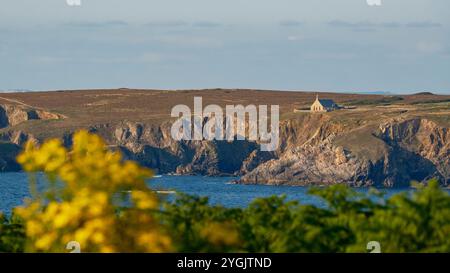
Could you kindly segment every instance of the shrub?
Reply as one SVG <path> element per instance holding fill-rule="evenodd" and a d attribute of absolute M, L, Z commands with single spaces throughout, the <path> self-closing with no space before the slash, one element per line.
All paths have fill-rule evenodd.
<path fill-rule="evenodd" d="M 37 149 L 32 142 L 28 143 L 25 150 L 17 159 L 27 172 L 46 172 L 50 187 L 42 193 L 34 192 L 33 200 L 27 200 L 26 205 L 15 209 L 15 213 L 23 219 L 27 238 L 24 250 L 34 252 L 63 252 L 68 242 L 77 241 L 81 246 L 81 250 L 87 252 L 158 252 L 170 250 L 170 238 L 162 230 L 158 223 L 151 214 L 152 210 L 158 209 L 158 202 L 154 193 L 147 188 L 145 181 L 153 174 L 149 170 L 142 168 L 133 162 L 122 160 L 120 153 L 108 151 L 102 140 L 97 136 L 82 130 L 74 135 L 72 148 L 69 152 L 59 140 L 49 140 Z M 132 193 L 128 201 L 128 192 Z M 120 209 L 126 204 L 126 209 Z"/>
<path fill-rule="evenodd" d="M 359 193 L 344 185 L 337 185 L 326 188 L 312 188 L 309 193 L 326 200 L 327 206 L 322 208 L 293 201 L 286 201 L 285 196 L 255 199 L 247 208 L 229 208 L 209 205 L 207 198 L 181 194 L 173 201 L 163 201 L 147 187 L 146 182 L 152 175 L 151 171 L 141 167 L 133 162 L 123 160 L 120 153 L 109 151 L 101 139 L 82 130 L 74 135 L 72 149 L 68 150 L 57 140 L 49 140 L 39 147 L 29 142 L 18 160 L 30 175 L 31 189 L 35 188 L 35 172 L 44 172 L 50 184 L 44 192 L 32 191 L 32 199 L 26 200 L 25 205 L 14 210 L 14 215 L 8 218 L 0 217 L 0 252 L 66 252 L 65 246 L 71 241 L 78 241 L 82 252 L 254 252 L 367 252 L 367 244 L 371 241 L 380 242 L 382 252 L 450 252 L 450 197 L 447 191 L 441 189 L 436 180 L 429 181 L 427 186 L 416 185 L 416 190 L 395 195 L 387 199 L 379 192 L 372 190 L 365 194 Z"/>

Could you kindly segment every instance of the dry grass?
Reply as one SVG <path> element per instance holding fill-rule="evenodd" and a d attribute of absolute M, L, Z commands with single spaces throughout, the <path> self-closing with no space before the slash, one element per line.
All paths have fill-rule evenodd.
<path fill-rule="evenodd" d="M 282 119 L 294 118 L 298 115 L 309 115 L 305 113 L 294 114 L 293 110 L 298 108 L 307 107 L 315 100 L 316 92 L 295 92 L 215 89 L 207 90 L 184 90 L 180 91 L 115 89 L 111 90 L 55 91 L 51 92 L 16 93 L 0 94 L 0 103 L 29 105 L 35 108 L 43 109 L 66 116 L 65 120 L 47 121 L 31 121 L 17 125 L 15 129 L 31 132 L 38 136 L 45 137 L 60 135 L 67 131 L 102 124 L 112 125 L 124 121 L 136 121 L 150 123 L 160 123 L 169 119 L 172 107 L 179 104 L 185 104 L 193 108 L 193 101 L 195 96 L 201 96 L 203 100 L 203 105 L 216 104 L 223 106 L 230 104 L 280 105 Z M 330 98 L 340 104 L 357 105 L 357 109 L 351 110 L 342 110 L 325 114 L 331 116 L 334 121 L 346 123 L 350 126 L 358 126 L 371 123 L 381 119 L 405 115 L 411 116 L 415 115 L 432 117 L 446 125 L 450 124 L 448 111 L 450 96 L 440 96 L 427 94 L 404 96 L 396 96 L 391 105 L 389 96 L 329 93 L 320 93 L 320 98 Z M 358 106 L 361 101 L 365 102 Z"/>

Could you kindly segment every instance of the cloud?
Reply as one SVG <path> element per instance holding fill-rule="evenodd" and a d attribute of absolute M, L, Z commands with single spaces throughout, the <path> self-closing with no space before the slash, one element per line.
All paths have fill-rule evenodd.
<path fill-rule="evenodd" d="M 424 53 L 442 53 L 444 50 L 444 45 L 438 42 L 428 41 L 420 41 L 416 46 L 417 50 Z"/>
<path fill-rule="evenodd" d="M 300 41 L 304 39 L 304 37 L 296 35 L 290 35 L 292 36 L 288 36 L 287 39 L 289 41 L 295 42 L 296 41 Z"/>
<path fill-rule="evenodd" d="M 403 25 L 397 22 L 386 22 L 382 23 L 379 25 L 385 28 L 398 28 L 402 26 Z"/>
<path fill-rule="evenodd" d="M 196 22 L 192 25 L 195 27 L 208 28 L 214 28 L 222 26 L 220 23 L 208 21 L 202 21 L 200 22 Z"/>
<path fill-rule="evenodd" d="M 330 24 L 328 25 L 335 27 L 355 28 L 359 28 L 363 27 L 364 28 L 369 27 L 373 27 L 377 25 L 368 21 L 355 22 L 351 22 L 340 20 L 334 20 L 327 23 Z"/>
<path fill-rule="evenodd" d="M 32 60 L 33 62 L 41 64 L 51 64 L 62 63 L 67 62 L 73 60 L 70 58 L 61 57 L 47 56 L 36 56 L 38 57 L 33 57 Z"/>
<path fill-rule="evenodd" d="M 182 54 L 175 52 L 168 53 L 154 52 L 146 52 L 137 57 L 138 58 L 133 58 L 129 61 L 131 62 L 135 62 L 151 64 L 178 64 L 184 62 L 188 62 L 192 61 L 192 57 L 188 54 Z"/>
<path fill-rule="evenodd" d="M 434 22 L 428 21 L 419 21 L 417 22 L 411 22 L 405 25 L 408 27 L 415 28 L 431 28 L 442 27 L 442 24 Z"/>
<path fill-rule="evenodd" d="M 158 53 L 144 53 L 138 58 L 138 62 L 139 61 L 147 63 L 156 63 L 161 62 L 164 58 L 164 56 L 162 54 Z"/>
<path fill-rule="evenodd" d="M 145 26 L 163 28 L 182 27 L 187 26 L 190 24 L 184 21 L 157 21 L 155 22 L 150 22 L 146 24 L 145 25 Z"/>
<path fill-rule="evenodd" d="M 217 22 L 207 21 L 202 21 L 190 23 L 185 21 L 156 21 L 154 22 L 150 22 L 144 25 L 145 26 L 159 28 L 167 28 L 188 27 L 209 28 L 214 28 L 222 26 L 223 25 Z"/>
<path fill-rule="evenodd" d="M 353 59 L 357 57 L 354 53 L 336 52 L 308 52 L 303 54 L 303 58 L 313 60 L 335 60 L 340 61 Z"/>
<path fill-rule="evenodd" d="M 293 20 L 284 20 L 286 21 L 282 21 L 278 24 L 280 24 L 280 26 L 285 27 L 296 27 L 303 26 L 304 24 L 304 22 Z"/>
<path fill-rule="evenodd" d="M 328 26 L 346 28 L 352 29 L 356 31 L 367 31 L 371 30 L 372 31 L 379 28 L 398 28 L 402 27 L 417 28 L 431 28 L 442 27 L 442 24 L 434 22 L 428 21 L 421 21 L 404 23 L 404 24 L 397 22 L 384 22 L 378 23 L 367 21 L 352 22 L 340 20 L 335 20 L 328 22 Z"/>
<path fill-rule="evenodd" d="M 56 56 L 36 56 L 32 57 L 32 61 L 39 64 L 50 65 L 56 64 L 71 63 L 77 62 L 78 63 L 101 64 L 113 64 L 136 63 L 159 63 L 171 59 L 161 53 L 155 52 L 146 52 L 140 55 L 130 56 L 123 56 L 97 57 L 99 56 L 81 57 L 83 58 L 70 56 L 66 57 Z"/>
<path fill-rule="evenodd" d="M 65 26 L 81 28 L 94 28 L 113 27 L 122 27 L 130 25 L 127 22 L 119 20 L 110 20 L 112 21 L 94 22 L 74 22 L 66 23 Z"/>
<path fill-rule="evenodd" d="M 185 35 L 164 35 L 152 38 L 154 41 L 165 44 L 178 46 L 183 45 L 183 47 L 206 48 L 215 48 L 223 46 L 223 41 L 210 37 L 199 36 Z"/>
<path fill-rule="evenodd" d="M 375 28 L 379 26 L 378 25 L 374 23 L 368 21 L 352 22 L 345 21 L 341 20 L 335 20 L 328 22 L 329 23 L 327 24 L 333 27 L 346 28 L 351 29 L 355 31 L 375 31 Z"/>

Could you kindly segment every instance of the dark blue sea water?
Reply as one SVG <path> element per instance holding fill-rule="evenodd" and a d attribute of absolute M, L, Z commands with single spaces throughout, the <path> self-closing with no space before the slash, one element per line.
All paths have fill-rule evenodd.
<path fill-rule="evenodd" d="M 250 185 L 237 185 L 228 183 L 234 179 L 233 177 L 212 177 L 190 176 L 163 176 L 150 180 L 148 183 L 152 189 L 171 190 L 178 192 L 182 192 L 193 195 L 206 196 L 210 198 L 210 203 L 222 205 L 228 207 L 246 207 L 253 199 L 261 197 L 268 197 L 274 195 L 286 195 L 287 199 L 292 200 L 297 200 L 304 204 L 311 204 L 321 206 L 325 205 L 321 200 L 314 196 L 307 194 L 308 188 L 304 187 L 278 186 Z M 23 199 L 30 196 L 29 189 L 28 177 L 26 173 L 0 173 L 0 211 L 4 213 L 9 214 L 12 208 L 23 204 Z M 403 191 L 396 189 L 387 190 L 387 196 Z M 45 187 L 45 183 L 38 183 L 41 189 Z M 367 189 L 358 189 L 358 191 L 367 191 Z"/>

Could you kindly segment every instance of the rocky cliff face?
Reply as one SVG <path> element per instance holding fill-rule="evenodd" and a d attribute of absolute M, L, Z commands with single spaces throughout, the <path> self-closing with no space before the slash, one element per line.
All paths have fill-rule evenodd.
<path fill-rule="evenodd" d="M 412 119 L 408 120 L 392 120 L 381 125 L 376 130 L 365 130 L 357 129 L 350 132 L 342 131 L 339 125 L 331 126 L 325 122 L 317 130 L 315 136 L 303 143 L 291 139 L 286 141 L 284 145 L 288 148 L 278 157 L 260 165 L 252 171 L 244 175 L 238 182 L 243 183 L 257 183 L 298 185 L 346 183 L 355 186 L 365 186 L 369 185 L 391 187 L 397 187 L 408 186 L 411 181 L 425 181 L 431 178 L 438 178 L 444 186 L 450 183 L 450 134 L 448 128 L 444 128 L 431 121 L 424 119 Z M 352 143 L 351 134 L 357 134 L 358 143 Z"/>
<path fill-rule="evenodd" d="M 63 117 L 61 116 L 44 110 L 27 108 L 27 107 L 17 105 L 5 104 L 0 104 L 0 128 L 4 128 L 10 126 L 14 126 L 23 122 L 31 120 L 38 120 L 59 119 Z"/>
<path fill-rule="evenodd" d="M 388 182 L 393 185 L 396 180 L 403 178 L 420 181 L 428 179 L 431 177 L 438 177 L 444 184 L 448 185 L 450 177 L 450 132 L 449 128 L 440 127 L 433 122 L 425 119 L 414 119 L 410 120 L 394 120 L 393 122 L 381 125 L 375 135 L 387 144 L 391 148 L 391 152 L 388 156 L 386 165 L 391 168 L 392 176 L 387 177 Z"/>
<path fill-rule="evenodd" d="M 24 144 L 29 140 L 40 142 L 31 134 L 26 133 L 21 130 L 8 130 L 0 133 L 0 171 L 19 171 L 20 167 L 15 159 Z M 59 119 L 63 116 L 39 109 L 34 109 L 23 106 L 10 104 L 0 104 L 0 129 L 15 126 L 30 120 L 40 120 Z"/>
<path fill-rule="evenodd" d="M 395 187 L 408 186 L 412 180 L 423 181 L 434 177 L 439 178 L 443 185 L 448 185 L 450 177 L 450 134 L 448 128 L 440 127 L 435 123 L 426 119 L 390 120 L 376 127 L 363 127 L 350 129 L 338 122 L 332 122 L 324 115 L 308 115 L 299 120 L 289 120 L 281 122 L 280 133 L 281 142 L 279 150 L 275 152 L 260 152 L 258 143 L 246 141 L 213 141 L 173 141 L 170 135 L 170 123 L 159 125 L 149 125 L 134 123 L 123 123 L 113 128 L 104 128 L 96 131 L 104 135 L 114 131 L 111 142 L 122 150 L 129 159 L 137 160 L 143 165 L 156 169 L 162 173 L 214 175 L 238 175 L 242 177 L 236 183 L 256 184 L 298 185 L 346 183 L 355 186 L 376 186 Z M 358 141 L 353 141 L 351 136 Z"/>
<path fill-rule="evenodd" d="M 166 123 L 159 125 L 149 125 L 126 122 L 118 125 L 110 131 L 114 131 L 112 142 L 120 148 L 129 159 L 137 160 L 142 164 L 157 170 L 162 173 L 187 174 L 216 175 L 237 175 L 248 171 L 264 161 L 265 156 L 257 156 L 259 147 L 256 143 L 245 141 L 237 141 L 233 142 L 221 141 L 174 141 L 170 135 L 171 123 Z"/>
<path fill-rule="evenodd" d="M 20 150 L 20 146 L 10 143 L 1 143 L 0 141 L 0 170 L 1 172 L 10 171 L 18 171 L 20 170 L 20 166 L 18 164 L 15 159 L 16 155 L 18 154 Z"/>
<path fill-rule="evenodd" d="M 450 184 L 450 130 L 429 120 L 418 118 L 401 120 L 397 119 L 388 120 L 381 124 L 364 125 L 350 128 L 344 123 L 333 121 L 325 115 L 316 115 L 306 115 L 300 119 L 282 121 L 280 125 L 280 148 L 275 152 L 260 152 L 258 143 L 247 141 L 184 141 L 178 142 L 173 140 L 170 135 L 171 123 L 151 124 L 128 122 L 92 126 L 90 130 L 103 136 L 112 148 L 121 150 L 126 157 L 156 170 L 160 173 L 212 175 L 237 175 L 242 178 L 235 182 L 248 184 L 299 185 L 344 183 L 354 186 L 376 186 L 395 187 L 408 186 L 412 180 L 423 181 L 436 176 L 444 186 Z M 25 132 L 11 130 L 0 134 L 0 142 L 9 143 L 17 148 L 27 140 L 42 141 Z M 30 118 L 30 113 L 1 107 L 0 112 L 0 124 L 7 125 L 14 124 Z M 11 159 L 0 153 L 0 170 L 13 170 L 17 167 Z M 70 131 L 64 137 L 66 145 L 70 146 Z M 10 146 L 10 154 L 18 152 Z"/>

